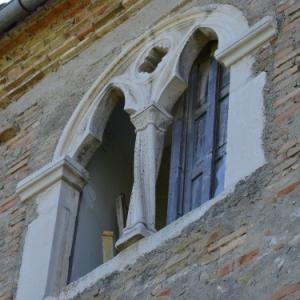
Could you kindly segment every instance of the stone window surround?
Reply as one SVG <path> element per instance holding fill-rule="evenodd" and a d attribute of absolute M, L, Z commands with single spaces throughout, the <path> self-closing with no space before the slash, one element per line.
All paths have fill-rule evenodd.
<path fill-rule="evenodd" d="M 167 240 L 179 235 L 184 228 L 201 217 L 210 207 L 221 200 L 234 189 L 236 183 L 263 165 L 265 161 L 261 138 L 264 126 L 263 90 L 266 80 L 266 74 L 262 73 L 253 78 L 251 70 L 254 60 L 250 52 L 265 43 L 277 32 L 273 19 L 267 16 L 250 28 L 241 12 L 229 5 L 210 5 L 203 8 L 197 7 L 175 15 L 161 22 L 130 45 L 103 73 L 83 98 L 68 123 L 57 146 L 52 162 L 20 182 L 17 188 L 21 201 L 37 201 L 37 217 L 29 224 L 25 239 L 17 293 L 17 299 L 55 299 L 60 292 L 60 299 L 69 299 L 112 272 L 124 269 L 126 265 L 133 263 L 142 255 L 151 251 Z M 189 71 L 193 60 L 212 35 L 218 38 L 219 45 L 216 54 L 217 60 L 229 67 L 231 76 L 228 123 L 228 137 L 225 182 L 225 189 L 223 193 L 154 234 L 153 209 L 152 205 L 155 200 L 155 185 L 160 159 L 163 143 L 164 131 L 173 118 L 169 113 L 174 104 L 186 87 Z M 125 95 L 125 110 L 129 113 L 137 131 L 135 151 L 135 176 L 127 226 L 118 243 L 121 247 L 138 234 L 146 237 L 123 251 L 110 261 L 102 265 L 74 283 L 64 288 L 67 276 L 68 267 L 80 191 L 89 178 L 84 167 L 95 149 L 99 146 L 108 116 L 113 108 L 112 98 L 116 97 L 115 88 Z M 160 46 L 169 50 L 151 74 L 139 72 L 139 67 L 154 46 Z M 141 171 L 145 172 L 145 180 L 139 180 Z M 194 34 L 199 28 L 201 31 L 195 39 Z M 149 213 L 145 215 L 145 205 Z M 243 143 L 236 144 L 243 138 Z"/>

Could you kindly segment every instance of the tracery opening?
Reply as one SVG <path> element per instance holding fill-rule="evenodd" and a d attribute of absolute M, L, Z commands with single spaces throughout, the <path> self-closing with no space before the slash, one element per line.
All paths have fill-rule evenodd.
<path fill-rule="evenodd" d="M 163 47 L 158 46 L 153 48 L 152 48 L 147 56 L 144 61 L 139 68 L 139 72 L 153 73 L 157 67 L 158 65 L 167 53 L 168 51 L 168 49 Z"/>

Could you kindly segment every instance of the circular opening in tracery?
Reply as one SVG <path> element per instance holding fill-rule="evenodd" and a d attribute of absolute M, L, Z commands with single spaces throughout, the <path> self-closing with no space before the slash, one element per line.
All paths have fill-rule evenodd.
<path fill-rule="evenodd" d="M 140 65 L 138 70 L 139 70 L 140 73 L 144 72 L 145 73 L 153 73 L 165 55 L 167 54 L 168 50 L 167 48 L 157 46 L 151 49 L 151 50 L 144 60 L 144 62 Z"/>

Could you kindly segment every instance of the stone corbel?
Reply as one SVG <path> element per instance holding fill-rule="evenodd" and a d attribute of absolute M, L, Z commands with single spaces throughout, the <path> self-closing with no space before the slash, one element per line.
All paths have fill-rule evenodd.
<path fill-rule="evenodd" d="M 136 129 L 136 137 L 134 159 L 134 182 L 130 202 L 126 226 L 123 231 L 119 240 L 117 241 L 116 246 L 119 250 L 125 248 L 140 239 L 148 236 L 156 232 L 155 225 L 155 204 L 156 182 L 160 165 L 164 143 L 164 138 L 166 130 L 172 120 L 172 116 L 163 109 L 154 104 L 152 104 L 142 111 L 132 116 L 131 120 Z"/>
<path fill-rule="evenodd" d="M 55 295 L 66 284 L 69 265 L 69 257 L 71 252 L 72 242 L 78 206 L 80 192 L 87 180 L 87 173 L 81 166 L 69 157 L 67 157 L 56 162 L 50 163 L 37 172 L 26 178 L 18 185 L 17 192 L 23 202 L 34 198 L 37 204 L 36 217 L 29 225 L 25 240 L 16 299 L 23 299 L 40 300 L 49 295 Z"/>

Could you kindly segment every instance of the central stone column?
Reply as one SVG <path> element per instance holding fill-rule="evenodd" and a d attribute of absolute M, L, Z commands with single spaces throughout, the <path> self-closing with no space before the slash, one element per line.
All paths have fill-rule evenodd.
<path fill-rule="evenodd" d="M 116 245 L 117 249 L 123 249 L 140 239 L 148 236 L 155 232 L 155 222 L 156 182 L 159 170 L 164 144 L 164 138 L 166 130 L 172 120 L 172 116 L 163 109 L 154 104 L 152 104 L 142 111 L 137 113 L 130 118 L 136 129 L 136 137 L 134 159 L 134 182 L 129 206 L 129 210 L 126 225 Z"/>

